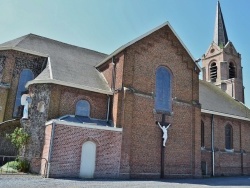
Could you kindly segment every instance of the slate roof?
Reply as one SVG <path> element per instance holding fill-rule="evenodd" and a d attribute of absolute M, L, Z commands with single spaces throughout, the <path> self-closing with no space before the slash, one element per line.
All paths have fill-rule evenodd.
<path fill-rule="evenodd" d="M 218 0 L 217 7 L 215 23 L 214 33 L 214 37 L 213 41 L 218 45 L 223 45 L 223 48 L 228 42 L 228 38 L 226 29 L 224 21 L 223 16 L 220 5 L 220 3 Z"/>
<path fill-rule="evenodd" d="M 108 94 L 112 94 L 111 90 L 106 81 L 104 77 L 96 70 L 95 65 L 105 58 L 107 55 L 102 53 L 64 43 L 43 37 L 32 34 L 29 34 L 24 36 L 2 44 L 0 44 L 0 48 L 19 49 L 30 51 L 37 53 L 43 54 L 43 56 L 49 57 L 49 61 L 47 64 L 47 66 L 41 74 L 28 84 L 37 83 L 56 83 L 88 90 Z"/>
<path fill-rule="evenodd" d="M 223 91 L 218 87 L 211 83 L 201 80 L 200 79 L 199 87 L 200 85 L 199 93 L 200 101 L 202 110 L 212 111 L 216 113 L 219 113 L 224 114 L 230 116 L 237 116 L 249 119 L 250 121 L 250 109 L 248 108 L 242 103 L 236 100 Z"/>
<path fill-rule="evenodd" d="M 94 119 L 87 117 L 83 116 L 69 115 L 64 115 L 66 116 L 59 117 L 58 120 L 70 122 L 85 124 L 89 124 L 103 126 L 111 126 L 110 123 L 104 120 Z"/>

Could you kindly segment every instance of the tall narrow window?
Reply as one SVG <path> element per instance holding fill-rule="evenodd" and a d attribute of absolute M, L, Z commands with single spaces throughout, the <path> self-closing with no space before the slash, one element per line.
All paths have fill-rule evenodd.
<path fill-rule="evenodd" d="M 204 136 L 205 138 L 204 132 L 205 134 L 204 123 L 205 122 L 201 121 L 201 147 L 205 147 L 204 140 L 205 142 Z"/>
<path fill-rule="evenodd" d="M 21 72 L 18 84 L 18 86 L 16 94 L 15 104 L 13 113 L 13 117 L 22 117 L 23 106 L 21 106 L 21 96 L 27 92 L 27 89 L 25 87 L 26 83 L 29 81 L 34 79 L 34 75 L 31 70 L 27 69 L 25 69 Z"/>
<path fill-rule="evenodd" d="M 156 88 L 155 105 L 155 109 L 157 113 L 170 114 L 171 114 L 172 108 L 172 96 L 171 98 L 172 92 L 172 76 L 170 72 L 167 68 L 161 66 L 157 69 L 156 74 Z"/>
<path fill-rule="evenodd" d="M 75 115 L 82 116 L 84 116 L 89 117 L 90 115 L 90 105 L 88 101 L 84 100 L 81 100 L 76 103 L 76 108 Z"/>
<path fill-rule="evenodd" d="M 233 149 L 233 133 L 232 126 L 228 124 L 225 126 L 225 148 L 228 149 Z"/>
<path fill-rule="evenodd" d="M 210 67 L 210 78 L 211 82 L 216 82 L 217 76 L 217 67 L 215 62 L 213 62 Z"/>
<path fill-rule="evenodd" d="M 234 63 L 230 62 L 229 65 L 229 79 L 234 78 L 236 77 L 236 73 Z"/>

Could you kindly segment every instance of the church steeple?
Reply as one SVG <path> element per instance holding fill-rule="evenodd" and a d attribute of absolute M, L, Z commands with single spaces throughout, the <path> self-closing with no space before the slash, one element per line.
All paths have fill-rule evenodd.
<path fill-rule="evenodd" d="M 215 23 L 214 34 L 214 38 L 213 40 L 218 46 L 223 47 L 227 44 L 228 40 L 227 32 L 226 29 L 222 13 L 220 5 L 220 4 L 219 0 L 217 3 L 217 7 Z"/>
<path fill-rule="evenodd" d="M 207 51 L 202 58 L 203 79 L 214 84 L 220 88 L 232 97 L 244 103 L 244 89 L 242 77 L 241 56 L 237 51 L 234 46 L 232 42 L 228 40 L 228 38 L 219 1 L 218 0 L 217 7 L 215 24 L 214 33 L 214 38 Z"/>

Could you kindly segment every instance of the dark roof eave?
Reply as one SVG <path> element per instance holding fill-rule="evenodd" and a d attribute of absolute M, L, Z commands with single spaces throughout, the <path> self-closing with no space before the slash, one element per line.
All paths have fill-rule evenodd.
<path fill-rule="evenodd" d="M 44 57 L 49 57 L 49 55 L 47 54 L 42 53 L 35 51 L 30 50 L 18 47 L 1 46 L 0 49 L 0 51 L 11 50 L 15 50 L 17 51 L 26 53 L 39 56 Z"/>
<path fill-rule="evenodd" d="M 238 116 L 239 115 L 228 114 L 220 112 L 210 110 L 204 109 L 202 107 L 201 112 L 203 113 L 212 114 L 220 116 L 228 117 L 242 120 L 249 121 L 250 121 L 250 118 L 246 117 Z"/>

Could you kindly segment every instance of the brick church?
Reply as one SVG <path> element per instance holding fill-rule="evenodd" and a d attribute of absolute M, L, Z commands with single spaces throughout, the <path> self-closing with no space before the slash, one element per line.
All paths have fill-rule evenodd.
<path fill-rule="evenodd" d="M 218 1 L 213 40 L 206 53 L 202 57 L 202 69 L 190 53 L 169 23 L 165 23 L 119 48 L 109 55 L 31 34 L 0 44 L 0 155 L 16 155 L 17 152 L 5 138 L 5 134 L 11 132 L 17 127 L 23 127 L 31 136 L 23 154 L 27 159 L 42 158 L 38 171 L 48 177 L 116 178 L 155 178 L 217 176 L 226 175 L 250 175 L 250 109 L 244 105 L 244 89 L 242 76 L 241 57 L 228 37 L 219 1 Z M 24 94 L 28 98 L 27 102 L 23 103 Z M 199 80 L 199 73 L 202 72 L 203 79 Z"/>

